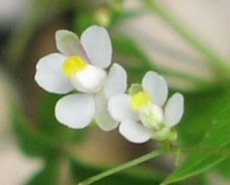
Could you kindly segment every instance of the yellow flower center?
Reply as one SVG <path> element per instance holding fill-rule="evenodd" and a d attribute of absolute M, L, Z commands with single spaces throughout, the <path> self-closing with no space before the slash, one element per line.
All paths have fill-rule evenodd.
<path fill-rule="evenodd" d="M 133 96 L 132 95 L 131 103 L 132 107 L 134 110 L 138 110 L 142 107 L 146 105 L 151 102 L 151 97 L 145 92 L 143 91 L 141 91 L 137 93 Z"/>
<path fill-rule="evenodd" d="M 70 76 L 76 73 L 77 72 L 78 72 L 85 69 L 87 67 L 87 63 L 81 58 L 77 56 L 72 56 L 66 60 L 63 65 L 63 69 L 64 73 L 68 76 Z"/>

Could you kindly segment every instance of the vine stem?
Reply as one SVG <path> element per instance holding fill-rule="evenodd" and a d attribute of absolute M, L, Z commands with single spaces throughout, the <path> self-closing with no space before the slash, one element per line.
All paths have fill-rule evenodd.
<path fill-rule="evenodd" d="M 129 162 L 123 164 L 114 168 L 108 170 L 96 175 L 89 178 L 77 184 L 80 185 L 89 185 L 93 183 L 106 177 L 121 171 L 129 168 L 140 164 L 144 162 L 159 156 L 165 154 L 166 152 L 166 150 L 160 149 L 155 151 L 154 151 L 142 156 L 135 159 Z"/>
<path fill-rule="evenodd" d="M 192 153 L 201 153 L 213 155 L 222 156 L 230 156 L 230 150 L 224 149 L 211 148 L 207 147 L 197 146 L 188 146 L 186 147 L 174 145 L 175 146 L 171 145 L 171 146 L 166 144 L 165 146 L 158 150 L 150 152 L 150 153 L 144 155 L 133 160 L 116 167 L 115 167 L 103 172 L 89 178 L 77 184 L 78 185 L 89 185 L 95 182 L 114 174 L 124 170 L 140 164 L 149 160 L 165 154 L 170 152 L 174 152 L 175 153 L 179 151 L 181 152 Z"/>
<path fill-rule="evenodd" d="M 217 70 L 218 74 L 225 78 L 229 78 L 230 76 L 229 75 L 230 65 L 228 65 L 228 61 L 227 61 L 214 50 L 200 38 L 197 35 L 190 31 L 190 29 L 185 26 L 167 9 L 159 4 L 157 0 L 145 0 L 145 3 L 150 11 L 158 15 L 182 37 L 192 46 L 202 53 L 211 64 L 213 67 L 213 69 Z"/>

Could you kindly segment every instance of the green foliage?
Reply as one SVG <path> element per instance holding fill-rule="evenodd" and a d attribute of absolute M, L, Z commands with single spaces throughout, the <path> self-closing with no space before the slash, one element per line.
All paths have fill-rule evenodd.
<path fill-rule="evenodd" d="M 229 180 L 230 178 L 230 174 L 229 176 L 230 172 L 230 158 L 226 158 L 228 159 L 223 160 L 223 162 L 222 162 L 215 167 L 215 170 L 221 174 L 221 175 Z"/>
<path fill-rule="evenodd" d="M 118 24 L 127 20 L 133 19 L 138 17 L 146 13 L 144 12 L 146 11 L 140 10 L 128 11 L 127 10 L 123 11 L 115 12 L 112 18 L 110 25 L 110 27 L 114 27 L 118 25 Z"/>
<path fill-rule="evenodd" d="M 53 156 L 53 159 L 47 162 L 44 168 L 30 179 L 26 185 L 56 185 L 58 184 L 59 170 L 59 164 L 56 158 L 56 156 Z"/>
<path fill-rule="evenodd" d="M 27 155 L 32 156 L 42 156 L 46 158 L 48 157 L 48 158 L 53 156 L 53 153 L 57 153 L 58 150 L 55 146 L 55 142 L 50 141 L 49 138 L 46 137 L 32 126 L 25 117 L 21 111 L 21 110 L 15 108 L 12 110 L 13 118 L 14 118 L 13 122 L 13 126 L 15 130 L 15 132 L 18 138 L 19 143 L 22 149 Z"/>
<path fill-rule="evenodd" d="M 209 130 L 213 123 L 214 118 L 215 120 L 216 113 L 223 109 L 224 106 L 226 106 L 226 103 L 230 101 L 230 96 L 229 89 L 219 88 L 215 88 L 217 89 L 210 89 L 206 91 L 195 93 L 184 94 L 185 98 L 185 113 L 181 122 L 177 127 L 181 141 L 186 144 L 193 145 L 199 143 L 199 142 L 203 137 L 205 133 Z"/>
<path fill-rule="evenodd" d="M 84 11 L 80 13 L 76 13 L 74 21 L 74 27 L 76 31 L 77 29 L 77 32 L 81 33 L 89 26 L 96 23 L 94 23 L 93 15 L 94 16 L 93 14 L 94 13 L 88 10 L 86 11 Z M 78 35 L 80 35 L 79 33 Z"/>
<path fill-rule="evenodd" d="M 189 155 L 187 159 L 180 167 L 176 169 L 174 173 L 167 178 L 162 184 L 168 184 L 182 180 L 201 173 L 205 171 L 219 163 L 225 159 L 230 155 L 230 139 L 229 135 L 230 131 L 230 119 L 229 117 L 230 105 L 225 106 L 222 110 L 217 114 L 213 120 L 213 125 L 212 127 L 202 140 L 199 145 L 192 150 L 188 147 L 188 151 L 195 152 Z"/>

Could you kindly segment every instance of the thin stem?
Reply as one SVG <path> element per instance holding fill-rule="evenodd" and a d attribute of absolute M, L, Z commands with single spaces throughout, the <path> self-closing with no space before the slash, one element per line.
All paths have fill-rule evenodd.
<path fill-rule="evenodd" d="M 166 153 L 166 150 L 159 149 L 159 150 L 151 152 L 147 154 L 137 158 L 129 162 L 123 164 L 114 168 L 108 170 L 96 175 L 89 178 L 77 184 L 80 185 L 88 185 L 100 180 L 111 175 L 121 171 L 129 168 L 140 164 L 144 162 Z"/>
<path fill-rule="evenodd" d="M 139 58 L 144 65 L 140 66 L 134 66 L 132 61 L 130 64 L 129 62 L 125 64 L 125 66 L 128 70 L 136 73 L 140 73 L 140 70 L 146 71 L 147 70 L 152 69 L 157 71 L 165 75 L 167 75 L 181 79 L 187 80 L 192 83 L 196 84 L 196 86 L 207 87 L 211 85 L 211 81 L 209 80 L 202 79 L 194 75 L 179 71 L 174 71 L 171 69 L 169 70 L 165 68 L 160 68 L 155 64 L 156 62 L 148 56 L 146 52 L 141 48 L 139 47 L 137 43 L 128 37 L 120 37 L 118 38 L 114 38 L 113 40 L 115 48 L 123 54 L 134 53 L 135 53 L 135 57 L 137 54 L 137 58 Z M 171 48 L 169 49 L 173 54 L 174 52 L 174 56 L 178 56 L 179 51 L 171 51 Z M 130 47 L 129 51 L 125 50 L 124 51 L 124 46 L 128 44 Z M 157 45 L 159 46 L 159 42 Z"/>
<path fill-rule="evenodd" d="M 89 178 L 77 184 L 80 185 L 89 185 L 95 182 L 114 174 L 129 168 L 140 164 L 144 162 L 164 154 L 170 152 L 174 152 L 179 151 L 189 153 L 201 153 L 213 155 L 226 156 L 230 156 L 230 150 L 217 148 L 213 148 L 198 146 L 191 146 L 185 147 L 176 145 L 172 146 L 166 143 L 163 149 L 160 149 L 156 151 L 151 152 L 147 154 L 137 158 L 131 161 L 116 167 L 108 170 L 96 175 Z"/>
<path fill-rule="evenodd" d="M 217 148 L 206 147 L 200 146 L 189 146 L 185 147 L 181 146 L 175 146 L 175 148 L 176 148 L 183 152 L 192 153 L 203 153 L 213 155 L 224 156 L 229 157 L 230 155 L 230 151 L 229 149 Z"/>
<path fill-rule="evenodd" d="M 188 146 L 172 145 L 167 145 L 169 146 L 165 149 L 169 152 L 176 152 L 178 151 L 188 153 L 201 153 L 211 155 L 223 156 L 228 157 L 230 156 L 230 149 L 221 148 L 224 146 L 220 146 L 220 148 L 214 147 L 198 146 L 200 145 L 192 146 Z"/>
<path fill-rule="evenodd" d="M 207 44 L 200 38 L 192 32 L 186 27 L 176 18 L 174 17 L 172 13 L 170 13 L 168 9 L 166 9 L 159 4 L 156 0 L 145 0 L 146 3 L 148 8 L 153 12 L 157 14 L 170 26 L 192 46 L 202 53 L 217 71 L 219 75 L 223 75 L 223 77 L 228 78 L 229 78 L 229 74 L 230 66 L 226 64 L 228 63 L 223 57 L 216 53 L 216 51 L 210 48 L 211 47 Z"/>

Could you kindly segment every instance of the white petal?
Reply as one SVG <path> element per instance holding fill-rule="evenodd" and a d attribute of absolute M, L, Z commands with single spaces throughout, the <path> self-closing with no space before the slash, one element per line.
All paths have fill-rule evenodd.
<path fill-rule="evenodd" d="M 98 125 L 101 129 L 105 131 L 109 131 L 117 127 L 118 126 L 118 122 L 113 119 L 108 111 L 108 102 L 103 92 L 99 92 L 95 97 L 95 108 L 96 106 L 95 113 L 95 119 Z"/>
<path fill-rule="evenodd" d="M 70 31 L 66 30 L 58 30 L 55 35 L 56 42 L 56 46 L 58 50 L 66 56 L 79 56 L 85 60 L 86 61 L 88 60 L 81 44 L 77 35 Z"/>
<path fill-rule="evenodd" d="M 148 92 L 152 99 L 152 101 L 155 105 L 156 104 L 161 107 L 165 102 L 167 98 L 168 93 L 168 89 L 166 80 L 163 77 L 156 73 L 152 71 L 148 71 L 150 72 L 147 72 L 142 80 L 142 86 L 144 90 L 144 91 Z"/>
<path fill-rule="evenodd" d="M 182 95 L 179 93 L 175 93 L 168 101 L 165 107 L 164 119 L 164 123 L 168 125 L 167 126 L 171 127 L 177 124 L 181 119 L 183 114 L 184 108 L 184 100 L 183 95 Z"/>
<path fill-rule="evenodd" d="M 129 95 L 125 94 L 114 95 L 111 99 L 109 99 L 108 105 L 108 109 L 110 113 L 113 118 L 120 122 L 125 120 L 130 119 L 128 120 L 138 121 L 138 113 L 133 111 L 131 107 L 131 98 Z"/>
<path fill-rule="evenodd" d="M 86 127 L 92 120 L 95 114 L 95 109 L 94 100 L 92 95 L 82 94 L 72 94 L 64 97 L 59 100 L 56 105 L 55 110 L 55 114 L 58 121 L 63 124 L 71 128 L 76 128 L 78 129 Z"/>
<path fill-rule="evenodd" d="M 57 53 L 55 53 L 46 56 L 40 59 L 37 64 L 36 67 L 35 81 L 39 84 L 38 85 L 47 91 L 53 93 L 64 94 L 69 92 L 74 89 L 73 88 L 69 78 L 64 74 L 62 70 L 62 66 L 66 58 L 62 55 Z"/>
<path fill-rule="evenodd" d="M 126 72 L 123 67 L 118 64 L 113 64 L 111 68 L 110 69 L 107 79 L 105 83 L 104 91 L 107 98 L 114 96 L 115 94 L 124 93 L 126 89 L 127 85 L 127 76 Z"/>
<path fill-rule="evenodd" d="M 154 104 L 148 104 L 150 105 L 146 106 L 139 110 L 139 117 L 143 125 L 147 128 L 153 128 L 158 129 L 160 127 L 163 120 L 163 112 L 162 108 Z"/>
<path fill-rule="evenodd" d="M 91 26 L 83 32 L 80 39 L 83 47 L 86 52 L 86 53 L 90 60 L 91 64 L 103 69 L 107 67 L 111 64 L 112 50 L 112 48 L 110 38 L 108 32 L 103 27 L 97 26 Z"/>
<path fill-rule="evenodd" d="M 94 93 L 99 91 L 102 87 L 106 78 L 106 74 L 107 75 L 105 71 L 99 68 L 97 68 L 91 65 L 88 65 L 86 69 L 83 70 L 78 72 L 74 75 L 71 77 L 71 81 L 74 87 L 78 90 L 82 92 L 92 92 Z"/>
<path fill-rule="evenodd" d="M 142 125 L 138 123 L 131 121 L 127 120 L 125 121 L 124 121 L 120 124 L 119 129 L 120 134 L 124 136 L 125 138 L 131 142 L 138 143 L 143 143 L 147 141 L 151 138 L 152 134 L 151 130 L 150 130 L 146 128 Z"/>

